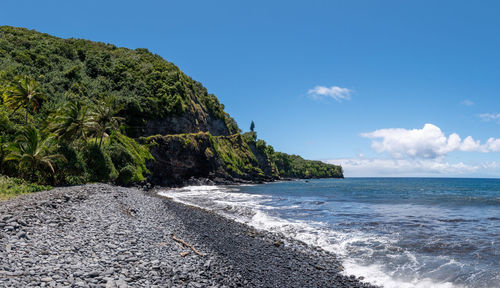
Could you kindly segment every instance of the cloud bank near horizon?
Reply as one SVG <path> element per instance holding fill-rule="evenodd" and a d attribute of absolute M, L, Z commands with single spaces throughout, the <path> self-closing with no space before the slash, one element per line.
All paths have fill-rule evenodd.
<path fill-rule="evenodd" d="M 409 158 L 434 159 L 443 157 L 449 153 L 454 151 L 473 152 L 500 152 L 500 139 L 496 138 L 489 138 L 484 144 L 468 135 L 463 141 L 457 133 L 453 133 L 448 136 L 445 135 L 440 128 L 435 125 L 427 123 L 422 129 L 411 129 L 395 128 L 381 129 L 366 133 L 361 133 L 362 137 L 372 139 L 371 147 L 379 154 L 386 153 L 397 159 L 408 157 Z"/>
<path fill-rule="evenodd" d="M 493 169 L 499 167 L 499 162 L 488 162 L 477 165 L 469 165 L 462 162 L 456 163 L 450 163 L 440 160 L 422 159 L 418 160 L 414 159 L 369 158 L 365 158 L 356 158 L 332 159 L 325 162 L 342 166 L 346 177 L 380 177 L 384 176 L 389 177 L 419 176 L 423 177 L 428 176 L 458 176 L 466 174 L 471 174 L 483 170 Z"/>
<path fill-rule="evenodd" d="M 438 126 L 427 123 L 420 129 L 387 128 L 359 134 L 371 140 L 371 147 L 381 157 L 367 158 L 362 156 L 355 158 L 346 158 L 326 160 L 327 163 L 338 164 L 343 166 L 346 176 L 350 177 L 357 176 L 458 176 L 469 175 L 480 172 L 486 174 L 500 167 L 500 162 L 493 161 L 471 164 L 462 162 L 450 163 L 445 160 L 448 154 L 455 151 L 470 152 L 500 152 L 500 139 L 492 137 L 482 144 L 480 140 L 475 140 L 472 136 L 468 136 L 463 139 L 455 132 L 447 136 Z"/>

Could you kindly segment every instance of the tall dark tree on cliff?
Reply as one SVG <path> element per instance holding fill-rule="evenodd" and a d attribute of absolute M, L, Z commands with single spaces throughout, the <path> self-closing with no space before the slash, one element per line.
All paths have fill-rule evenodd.
<path fill-rule="evenodd" d="M 253 119 L 250 126 L 250 131 L 253 132 L 254 132 L 255 126 Z"/>

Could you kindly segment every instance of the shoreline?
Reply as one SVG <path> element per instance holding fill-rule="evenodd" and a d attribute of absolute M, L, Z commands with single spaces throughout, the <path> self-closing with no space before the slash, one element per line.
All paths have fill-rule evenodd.
<path fill-rule="evenodd" d="M 80 186 L 64 187 L 22 196 L 2 202 L 0 211 L 0 286 L 13 287 L 25 287 L 41 283 L 46 287 L 66 286 L 79 287 L 376 287 L 352 276 L 341 275 L 342 265 L 333 254 L 296 240 L 285 238 L 280 235 L 255 229 L 203 209 L 178 203 L 156 194 L 155 190 L 147 191 L 104 184 L 90 184 Z"/>
<path fill-rule="evenodd" d="M 188 186 L 204 186 L 202 185 L 215 186 L 220 185 L 227 186 L 234 185 L 259 184 L 263 184 L 279 182 L 294 181 L 306 181 L 322 179 L 337 179 L 342 180 L 346 177 L 326 177 L 296 178 L 282 177 L 278 178 L 260 179 L 253 179 L 233 178 L 229 179 L 214 177 L 216 178 L 195 177 L 191 177 L 175 183 L 171 183 L 170 185 L 159 185 L 150 179 L 147 180 L 141 183 L 134 183 L 129 187 L 133 187 L 139 189 L 149 190 L 157 188 L 163 188 L 167 189 L 174 188 L 182 188 Z"/>

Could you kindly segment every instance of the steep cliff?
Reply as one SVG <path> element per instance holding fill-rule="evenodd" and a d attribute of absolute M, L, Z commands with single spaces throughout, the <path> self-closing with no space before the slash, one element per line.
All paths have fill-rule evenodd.
<path fill-rule="evenodd" d="M 147 162 L 152 174 L 150 181 L 159 185 L 177 185 L 192 177 L 210 179 L 220 183 L 228 183 L 246 181 L 270 181 L 276 179 L 275 175 L 263 173 L 256 156 L 240 134 L 236 134 L 229 136 L 213 136 L 209 133 L 197 133 L 193 134 L 185 134 L 147 137 L 141 140 L 148 145 L 155 160 Z"/>
<path fill-rule="evenodd" d="M 342 167 L 317 161 L 311 161 L 305 160 L 298 156 L 275 152 L 272 146 L 266 145 L 264 141 L 256 139 L 255 133 L 250 132 L 243 134 L 236 134 L 229 136 L 213 136 L 208 133 L 201 133 L 155 136 L 141 138 L 141 142 L 149 146 L 154 159 L 146 164 L 152 173 L 150 180 L 153 184 L 170 186 L 182 184 L 190 178 L 202 178 L 209 179 L 217 183 L 256 182 L 271 181 L 286 178 L 343 178 Z"/>

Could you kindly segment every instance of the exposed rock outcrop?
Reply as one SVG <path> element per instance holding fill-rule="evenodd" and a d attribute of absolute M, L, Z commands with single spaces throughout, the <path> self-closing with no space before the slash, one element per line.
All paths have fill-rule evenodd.
<path fill-rule="evenodd" d="M 225 136 L 230 135 L 229 130 L 222 119 L 216 119 L 207 113 L 201 113 L 192 114 L 190 112 L 180 116 L 171 116 L 160 119 L 148 121 L 141 132 L 144 135 L 165 135 L 185 133 L 189 133 L 208 132 L 213 135 L 218 136 Z"/>
<path fill-rule="evenodd" d="M 150 180 L 153 184 L 166 186 L 177 185 L 184 183 L 191 178 L 207 178 L 219 183 L 228 183 L 249 181 L 253 182 L 270 181 L 278 178 L 273 173 L 269 159 L 264 155 L 254 154 L 252 150 L 239 134 L 228 136 L 213 136 L 208 133 L 194 133 L 192 134 L 185 134 L 161 136 L 152 136 L 142 140 L 150 145 L 150 150 L 155 160 L 148 162 L 148 167 L 152 174 Z"/>

